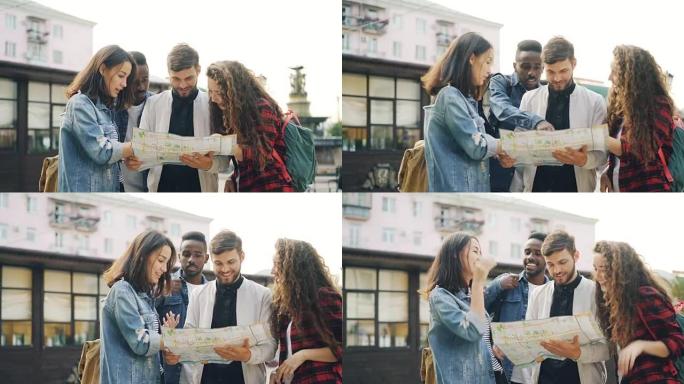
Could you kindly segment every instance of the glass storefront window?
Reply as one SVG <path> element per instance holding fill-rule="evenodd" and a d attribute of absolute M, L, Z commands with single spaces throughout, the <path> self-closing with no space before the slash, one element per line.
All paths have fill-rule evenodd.
<path fill-rule="evenodd" d="M 0 307 L 2 330 L 0 337 L 0 347 L 21 346 L 32 346 L 32 272 L 29 268 L 5 266 L 0 266 L 2 270 L 2 285 L 0 288 Z"/>
<path fill-rule="evenodd" d="M 17 137 L 17 82 L 9 79 L 0 78 L 0 150 L 5 149 L 13 149 L 16 147 Z"/>

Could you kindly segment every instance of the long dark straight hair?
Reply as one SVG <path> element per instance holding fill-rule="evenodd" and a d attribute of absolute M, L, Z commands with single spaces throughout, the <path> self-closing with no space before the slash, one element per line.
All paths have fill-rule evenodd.
<path fill-rule="evenodd" d="M 457 232 L 450 235 L 443 243 L 428 272 L 427 281 L 427 285 L 422 292 L 425 297 L 438 285 L 441 287 L 453 292 L 468 288 L 469 283 L 464 276 L 464 266 L 462 262 L 462 254 L 469 251 L 471 240 L 479 241 L 476 237 L 468 233 L 462 232 Z"/>
<path fill-rule="evenodd" d="M 80 71 L 69 86 L 67 87 L 66 94 L 67 100 L 80 91 L 94 101 L 98 99 L 102 101 L 108 107 L 120 110 L 126 109 L 134 103 L 135 97 L 135 82 L 137 70 L 137 64 L 131 54 L 116 45 L 110 45 L 102 48 L 92 57 L 84 69 Z M 109 70 L 125 62 L 131 63 L 131 72 L 127 78 L 127 85 L 118 95 L 116 99 L 111 97 L 107 86 L 107 82 L 100 72 L 100 68 L 103 66 Z"/>
<path fill-rule="evenodd" d="M 124 254 L 117 259 L 108 270 L 104 272 L 104 278 L 107 285 L 111 287 L 115 282 L 123 278 L 127 282 L 132 285 L 136 292 L 150 292 L 155 296 L 160 296 L 164 291 L 170 280 L 170 271 L 176 261 L 176 253 L 175 248 L 171 240 L 167 237 L 159 232 L 153 230 L 149 230 L 139 234 L 124 253 Z M 156 285 L 150 284 L 147 279 L 147 262 L 150 257 L 163 246 L 169 246 L 171 250 L 171 256 L 167 262 L 167 270 L 160 278 Z"/>
<path fill-rule="evenodd" d="M 472 80 L 472 66 L 468 61 L 473 54 L 477 57 L 488 51 L 492 46 L 490 42 L 480 35 L 474 32 L 469 32 L 462 35 L 452 42 L 445 53 L 429 70 L 422 78 L 423 86 L 427 93 L 434 96 L 444 87 L 450 84 L 458 89 L 466 96 L 477 96 L 478 90 Z"/>

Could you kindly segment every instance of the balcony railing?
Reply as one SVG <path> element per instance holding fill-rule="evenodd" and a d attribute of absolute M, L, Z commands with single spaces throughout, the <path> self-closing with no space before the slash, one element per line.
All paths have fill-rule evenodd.
<path fill-rule="evenodd" d="M 436 34 L 437 44 L 439 46 L 449 46 L 452 41 L 455 37 L 443 32 L 439 32 Z"/>
<path fill-rule="evenodd" d="M 362 31 L 367 33 L 380 35 L 386 33 L 386 28 L 389 22 L 387 19 L 373 18 L 363 18 L 358 21 L 362 27 Z"/>

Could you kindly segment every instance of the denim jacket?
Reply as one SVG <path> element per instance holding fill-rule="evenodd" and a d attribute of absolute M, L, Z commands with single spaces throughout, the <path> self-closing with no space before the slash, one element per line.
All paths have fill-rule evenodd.
<path fill-rule="evenodd" d="M 462 290 L 454 294 L 437 286 L 429 294 L 430 318 L 430 327 L 428 333 L 428 340 L 433 352 L 437 382 L 439 384 L 494 384 L 495 380 L 491 362 L 491 357 L 486 347 L 483 335 L 486 330 L 486 324 L 484 320 L 470 312 L 470 300 Z"/>
<path fill-rule="evenodd" d="M 189 300 L 189 294 L 187 284 L 181 268 L 172 274 L 172 280 L 181 280 L 181 289 L 177 292 L 172 292 L 172 294 L 158 299 L 156 305 L 156 310 L 160 319 L 163 319 L 166 313 L 170 311 L 181 316 L 177 328 L 183 328 L 186 320 Z M 181 364 L 168 365 L 164 361 L 164 380 L 165 384 L 179 384 L 181 369 Z M 206 284 L 207 280 L 202 274 L 202 284 Z"/>
<path fill-rule="evenodd" d="M 491 114 L 488 116 L 493 126 L 504 129 L 513 130 L 517 127 L 521 127 L 527 129 L 534 129 L 539 122 L 544 118 L 530 112 L 526 112 L 519 109 L 522 98 L 524 94 L 527 90 L 520 82 L 516 73 L 509 76 L 500 74 L 492 76 L 489 83 L 490 101 L 490 106 Z"/>
<path fill-rule="evenodd" d="M 158 384 L 161 378 L 159 353 L 161 338 L 158 329 L 158 320 L 154 307 L 154 300 L 148 293 L 136 292 L 128 282 L 121 280 L 113 285 L 105 300 L 101 316 L 100 384 Z"/>
<path fill-rule="evenodd" d="M 505 273 L 498 276 L 487 285 L 484 294 L 485 306 L 488 313 L 498 312 L 494 318 L 494 321 L 501 322 L 511 322 L 525 320 L 528 305 L 529 283 L 523 270 L 518 276 L 519 283 L 517 287 L 508 290 L 504 290 L 501 285 L 502 280 L 509 275 Z M 512 362 L 504 357 L 503 365 L 507 378 L 511 377 L 513 366 Z M 544 276 L 544 283 L 549 281 L 548 277 Z"/>
<path fill-rule="evenodd" d="M 425 153 L 428 175 L 428 191 L 433 192 L 490 192 L 490 186 L 489 163 L 487 158 L 495 155 L 497 143 L 496 139 L 486 133 L 484 119 L 478 115 L 477 102 L 471 97 L 465 97 L 456 87 L 446 86 L 438 93 L 424 132 L 425 142 Z"/>
<path fill-rule="evenodd" d="M 79 93 L 71 97 L 67 103 L 63 121 L 60 131 L 59 153 L 58 192 L 118 192 L 120 188 L 119 184 L 120 164 L 123 144 L 118 142 L 118 136 L 116 127 L 112 119 L 112 111 L 98 99 L 95 103 L 86 95 Z"/>

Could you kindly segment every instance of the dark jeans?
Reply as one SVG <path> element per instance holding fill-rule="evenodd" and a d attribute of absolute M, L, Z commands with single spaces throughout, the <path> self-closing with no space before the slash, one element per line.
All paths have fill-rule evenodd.
<path fill-rule="evenodd" d="M 495 379 L 495 383 L 498 384 L 509 384 L 509 382 L 507 378 L 503 372 L 498 371 L 494 371 Z"/>

